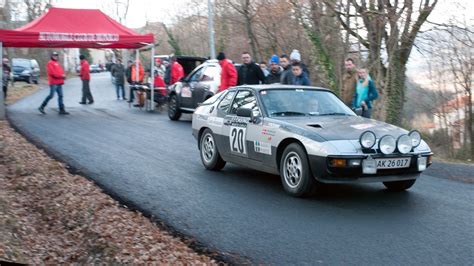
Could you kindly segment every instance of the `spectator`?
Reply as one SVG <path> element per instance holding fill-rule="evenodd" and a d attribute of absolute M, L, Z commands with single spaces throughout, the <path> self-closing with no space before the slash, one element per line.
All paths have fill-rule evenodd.
<path fill-rule="evenodd" d="M 130 84 L 136 85 L 137 84 L 142 84 L 144 80 L 144 70 L 143 66 L 140 61 L 136 61 L 135 63 L 131 63 L 130 70 Z M 134 89 L 131 88 L 130 90 L 129 101 L 127 102 L 133 102 L 134 98 Z M 137 70 L 137 66 L 138 64 L 138 68 Z"/>
<path fill-rule="evenodd" d="M 121 59 L 119 58 L 118 57 L 117 62 L 117 63 L 112 66 L 111 71 L 112 76 L 115 78 L 115 82 L 116 90 L 117 100 L 120 100 L 120 93 L 121 91 L 122 99 L 126 101 L 125 94 L 124 86 L 125 80 L 125 69 Z"/>
<path fill-rule="evenodd" d="M 280 61 L 278 56 L 277 55 L 273 55 L 270 60 L 270 71 L 267 77 L 266 78 L 265 83 L 268 84 L 280 83 L 282 71 L 282 67 L 280 67 Z"/>
<path fill-rule="evenodd" d="M 9 64 L 9 59 L 7 58 L 3 58 L 2 64 L 3 70 L 3 82 L 2 84 L 4 97 L 4 101 L 5 101 L 7 97 L 8 85 L 10 78 L 11 68 Z"/>
<path fill-rule="evenodd" d="M 221 79 L 219 88 L 218 92 L 223 91 L 237 84 L 237 72 L 234 66 L 230 60 L 228 60 L 223 52 L 222 52 L 218 54 L 217 58 L 221 67 Z"/>
<path fill-rule="evenodd" d="M 356 85 L 356 89 L 353 98 L 353 103 L 352 105 L 353 109 L 362 108 L 362 116 L 367 118 L 371 118 L 372 101 L 378 98 L 378 93 L 374 83 L 369 77 L 366 69 L 363 68 L 358 70 L 358 79 Z"/>
<path fill-rule="evenodd" d="M 163 60 L 163 65 L 165 66 L 165 70 L 164 81 L 166 85 L 170 85 L 170 81 L 171 77 L 170 78 L 171 70 L 171 66 L 168 60 Z"/>
<path fill-rule="evenodd" d="M 299 63 L 299 64 L 303 71 L 303 74 L 304 72 L 309 79 L 310 74 L 305 64 L 301 62 L 301 55 L 298 50 L 294 49 L 290 55 L 290 60 L 292 64 L 295 63 Z"/>
<path fill-rule="evenodd" d="M 131 70 L 133 63 L 133 61 L 132 60 L 128 60 L 127 65 L 126 73 L 125 73 L 127 80 L 127 81 L 130 85 L 132 83 L 131 74 Z"/>
<path fill-rule="evenodd" d="M 283 71 L 281 74 L 280 83 L 283 84 L 292 84 L 293 80 L 293 76 L 290 63 L 289 58 L 286 54 L 284 54 L 280 56 L 280 65 L 283 69 Z"/>
<path fill-rule="evenodd" d="M 303 69 L 300 63 L 296 62 L 292 64 L 292 68 L 293 80 L 292 85 L 298 85 L 309 86 L 311 85 L 310 81 L 308 77 L 303 71 Z"/>
<path fill-rule="evenodd" d="M 80 75 L 79 73 L 82 83 L 82 98 L 80 104 L 85 104 L 90 103 L 88 104 L 93 104 L 94 100 L 90 90 L 90 68 L 89 64 L 84 55 L 80 55 L 80 66 L 81 64 Z M 88 102 L 85 101 L 87 100 Z"/>
<path fill-rule="evenodd" d="M 38 109 L 42 114 L 46 114 L 44 109 L 50 100 L 53 98 L 55 93 L 59 94 L 58 95 L 59 114 L 64 115 L 68 115 L 69 113 L 65 111 L 65 107 L 63 101 L 63 93 L 62 86 L 66 77 L 63 70 L 61 66 L 58 62 L 58 58 L 59 56 L 57 52 L 53 52 L 51 55 L 51 60 L 47 64 L 47 70 L 48 82 L 50 86 L 50 92 L 48 96 L 44 100 L 41 105 Z"/>
<path fill-rule="evenodd" d="M 265 77 L 267 77 L 269 73 L 267 65 L 267 63 L 263 61 L 262 60 L 259 64 L 260 67 Z"/>
<path fill-rule="evenodd" d="M 257 84 L 264 83 L 265 79 L 265 77 L 260 67 L 254 62 L 253 62 L 251 57 L 249 53 L 248 52 L 244 52 L 241 57 L 243 62 L 242 66 L 239 68 L 238 73 L 238 80 L 237 84 L 240 85 L 253 85 Z"/>
<path fill-rule="evenodd" d="M 162 64 L 162 60 L 160 58 L 156 58 L 155 61 L 155 70 L 157 71 L 156 73 L 162 77 L 160 78 L 164 78 L 166 70 L 165 66 Z"/>
<path fill-rule="evenodd" d="M 171 65 L 170 76 L 171 80 L 170 81 L 170 85 L 174 84 L 179 81 L 180 81 L 180 79 L 184 77 L 184 70 L 182 66 L 177 60 L 176 56 L 173 56 L 171 59 Z"/>
<path fill-rule="evenodd" d="M 356 67 L 352 58 L 347 58 L 344 63 L 345 71 L 342 78 L 341 97 L 342 101 L 348 106 L 351 107 L 352 105 L 353 97 L 356 89 L 356 85 L 358 80 L 358 75 Z"/>

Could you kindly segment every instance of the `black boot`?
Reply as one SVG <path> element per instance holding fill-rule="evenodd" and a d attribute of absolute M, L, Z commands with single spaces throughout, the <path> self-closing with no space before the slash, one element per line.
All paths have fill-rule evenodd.
<path fill-rule="evenodd" d="M 41 106 L 37 109 L 39 110 L 41 114 L 46 114 L 46 112 L 44 110 L 44 106 Z"/>
<path fill-rule="evenodd" d="M 62 115 L 69 115 L 70 113 L 65 111 L 65 109 L 60 109 L 59 114 Z"/>

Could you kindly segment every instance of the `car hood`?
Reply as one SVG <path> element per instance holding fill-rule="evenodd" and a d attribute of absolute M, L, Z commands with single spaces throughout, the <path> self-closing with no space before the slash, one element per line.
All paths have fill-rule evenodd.
<path fill-rule="evenodd" d="M 27 70 L 27 68 L 20 66 L 12 66 L 13 72 L 16 73 L 20 73 L 24 71 L 26 68 Z"/>
<path fill-rule="evenodd" d="M 291 125 L 317 134 L 321 137 L 328 141 L 335 140 L 358 140 L 362 132 L 369 130 L 376 134 L 377 138 L 381 138 L 382 136 L 390 134 L 396 138 L 403 134 L 408 134 L 407 130 L 398 127 L 390 124 L 372 119 L 369 119 L 357 116 L 315 116 L 311 117 L 297 117 L 277 118 L 276 120 L 281 121 L 284 128 L 286 125 L 291 132 Z"/>

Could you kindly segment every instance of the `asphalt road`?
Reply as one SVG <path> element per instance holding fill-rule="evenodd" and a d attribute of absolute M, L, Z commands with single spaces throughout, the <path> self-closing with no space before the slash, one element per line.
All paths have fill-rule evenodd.
<path fill-rule="evenodd" d="M 69 79 L 65 86 L 65 104 L 71 116 L 58 116 L 56 98 L 46 107 L 47 115 L 40 115 L 36 109 L 49 91 L 44 89 L 8 108 L 8 115 L 12 123 L 25 134 L 45 146 L 73 167 L 85 173 L 109 192 L 155 216 L 182 233 L 194 237 L 203 244 L 224 253 L 237 254 L 256 263 L 283 265 L 327 264 L 336 265 L 471 265 L 474 261 L 474 185 L 436 177 L 441 173 L 428 170 L 407 193 L 388 193 L 381 184 L 330 186 L 323 195 L 307 199 L 291 198 L 284 193 L 278 176 L 270 175 L 229 164 L 220 172 L 207 172 L 201 164 L 196 142 L 192 136 L 189 115 L 181 122 L 169 121 L 165 112 L 149 113 L 129 106 L 123 101 L 117 101 L 108 73 L 92 74 L 91 85 L 96 104 L 80 106 L 80 80 Z M 468 175 L 474 175 L 472 165 L 463 170 Z"/>

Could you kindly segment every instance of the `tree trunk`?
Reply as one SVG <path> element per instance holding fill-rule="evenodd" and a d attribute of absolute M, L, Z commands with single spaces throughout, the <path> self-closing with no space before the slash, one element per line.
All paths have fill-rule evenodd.
<path fill-rule="evenodd" d="M 396 53 L 390 60 L 390 67 L 387 74 L 387 79 L 386 90 L 387 94 L 386 111 L 386 121 L 389 123 L 400 126 L 401 124 L 402 111 L 404 102 L 405 83 L 406 77 L 405 73 L 406 69 L 406 65 L 402 63 L 400 58 Z"/>

